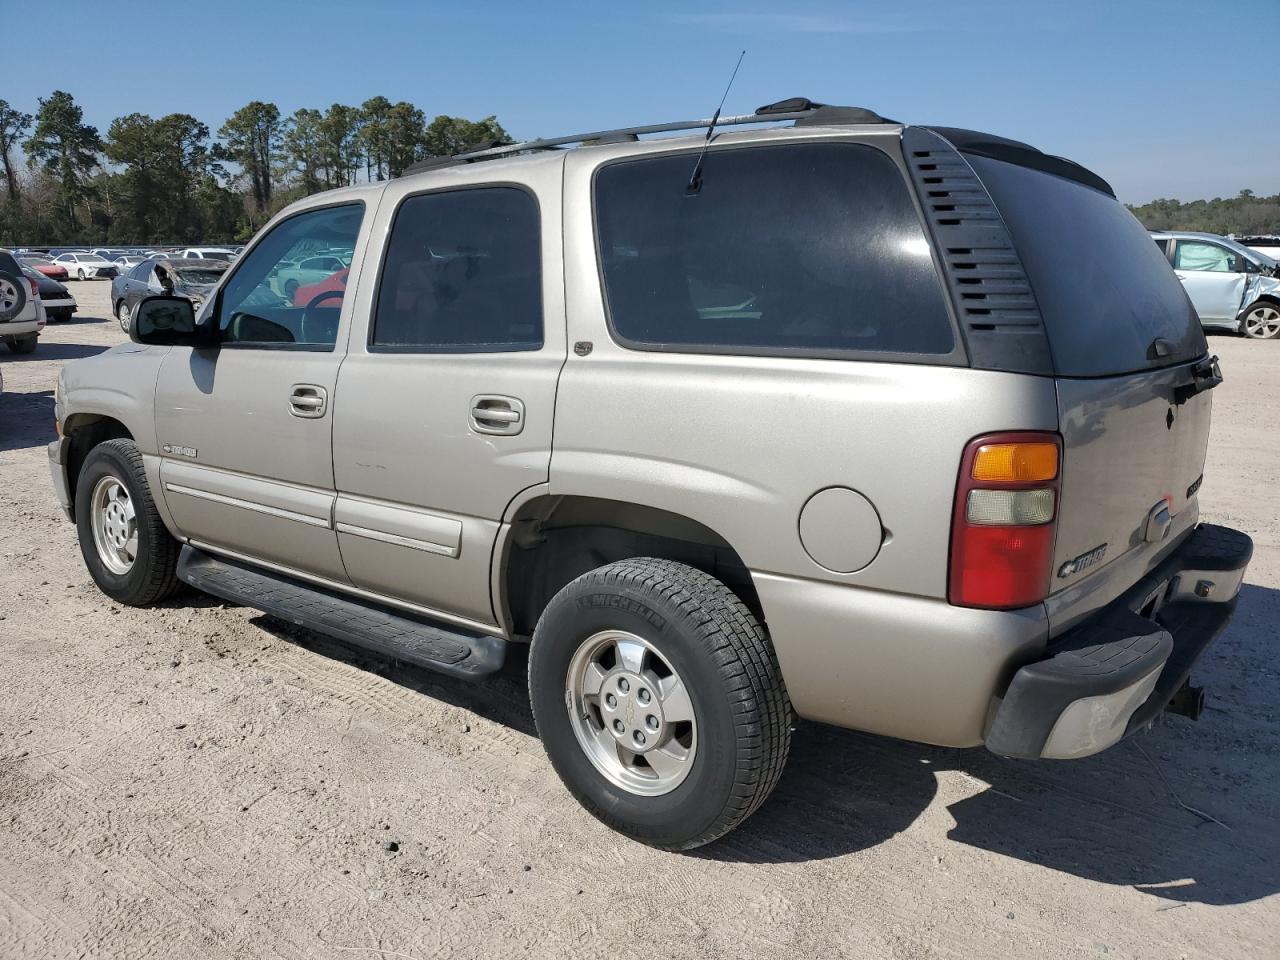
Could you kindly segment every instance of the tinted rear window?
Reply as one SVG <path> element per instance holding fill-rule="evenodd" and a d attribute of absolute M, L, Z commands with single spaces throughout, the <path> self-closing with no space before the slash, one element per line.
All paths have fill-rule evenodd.
<path fill-rule="evenodd" d="M 1028 276 L 1045 323 L 1055 370 L 1062 377 L 1091 377 L 1121 374 L 1175 364 L 1200 356 L 1207 350 L 1200 323 L 1168 260 L 1139 222 L 1116 200 L 1092 188 L 1050 174 L 971 154 L 967 159 L 983 181 L 1004 218 Z"/>
<path fill-rule="evenodd" d="M 700 193 L 686 196 L 695 154 L 667 155 L 606 165 L 597 173 L 595 197 L 599 249 L 611 325 L 622 343 L 643 349 L 813 356 L 950 355 L 955 349 L 953 330 L 927 241 L 899 169 L 880 150 L 855 144 L 808 143 L 711 151 L 706 157 Z"/>

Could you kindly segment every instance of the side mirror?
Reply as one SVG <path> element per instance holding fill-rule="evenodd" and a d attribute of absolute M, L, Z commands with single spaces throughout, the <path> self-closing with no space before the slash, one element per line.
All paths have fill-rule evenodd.
<path fill-rule="evenodd" d="M 196 324 L 194 307 L 189 299 L 183 297 L 163 296 L 149 296 L 140 301 L 132 316 L 129 331 L 131 340 L 143 344 L 211 348 L 219 344 L 216 327 Z"/>

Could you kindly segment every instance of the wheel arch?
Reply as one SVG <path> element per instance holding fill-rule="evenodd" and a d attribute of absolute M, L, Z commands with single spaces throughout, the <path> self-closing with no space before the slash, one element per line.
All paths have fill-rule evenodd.
<path fill-rule="evenodd" d="M 71 499 L 72 520 L 74 520 L 74 509 L 76 484 L 85 460 L 92 449 L 103 442 L 114 439 L 124 439 L 135 440 L 134 436 L 123 422 L 109 415 L 82 412 L 68 416 L 63 426 L 63 436 L 70 440 L 70 448 L 65 466 L 68 491 Z"/>
<path fill-rule="evenodd" d="M 653 557 L 678 561 L 710 574 L 726 584 L 763 623 L 763 612 L 751 575 L 740 554 L 721 534 L 694 518 L 645 504 L 586 496 L 546 493 L 544 487 L 510 509 L 494 554 L 494 606 L 500 623 L 512 636 L 530 637 L 539 616 L 553 596 L 565 585 L 587 571 L 622 559 Z"/>

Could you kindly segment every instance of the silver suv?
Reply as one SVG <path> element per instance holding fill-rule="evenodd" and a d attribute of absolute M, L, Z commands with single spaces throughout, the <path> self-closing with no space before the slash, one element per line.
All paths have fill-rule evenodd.
<path fill-rule="evenodd" d="M 1262 252 L 1247 247 L 1229 238 L 1207 233 L 1161 231 L 1150 234 L 1157 246 L 1169 259 L 1205 327 L 1231 330 L 1256 339 L 1280 339 L 1280 264 Z"/>
<path fill-rule="evenodd" d="M 471 680 L 499 671 L 513 646 L 528 644 L 528 694 L 552 765 L 589 812 L 631 837 L 667 849 L 695 848 L 728 832 L 764 802 L 783 770 L 795 717 L 1024 759 L 1086 757 L 1151 724 L 1166 709 L 1197 715 L 1202 697 L 1187 681 L 1195 660 L 1228 623 L 1253 545 L 1242 533 L 1197 523 L 1217 364 L 1171 266 L 1098 175 L 1021 143 L 970 131 L 901 125 L 864 110 L 792 100 L 729 120 L 676 123 L 503 146 L 426 162 L 399 179 L 315 195 L 280 212 L 231 267 L 197 317 L 186 299 L 147 297 L 134 310 L 130 344 L 66 366 L 58 387 L 52 478 L 95 582 L 118 602 L 149 605 L 186 584 L 423 667 Z M 280 267 L 321 251 L 347 266 L 283 293 Z M 694 128 L 693 136 L 639 138 Z"/>

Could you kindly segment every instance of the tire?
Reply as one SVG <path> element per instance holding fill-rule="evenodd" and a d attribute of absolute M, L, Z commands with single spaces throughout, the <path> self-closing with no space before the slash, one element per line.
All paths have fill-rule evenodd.
<path fill-rule="evenodd" d="M 28 287 L 25 278 L 21 278 L 5 273 L 0 273 L 0 322 L 7 322 L 18 316 L 25 308 L 29 299 Z"/>
<path fill-rule="evenodd" d="M 115 314 L 122 331 L 128 333 L 130 328 L 131 318 L 131 310 L 126 300 L 121 299 L 116 306 Z"/>
<path fill-rule="evenodd" d="M 687 850 L 712 842 L 735 828 L 761 805 L 776 786 L 790 748 L 791 707 L 774 651 L 764 629 L 743 603 L 722 582 L 692 567 L 665 559 L 637 558 L 602 566 L 572 581 L 553 598 L 536 625 L 529 657 L 529 690 L 536 725 L 551 763 L 570 792 L 595 818 L 632 839 L 666 850 Z M 630 767 L 617 759 L 631 752 L 608 752 L 617 742 L 644 743 L 645 730 L 660 730 Z M 588 674 L 602 675 L 594 701 L 577 695 L 585 650 Z M 663 770 L 676 768 L 670 753 L 686 755 L 681 771 L 663 780 Z M 669 710 L 653 726 L 652 703 Z M 633 651 L 626 662 L 615 634 Z M 687 701 L 668 691 L 683 686 Z M 590 654 L 604 644 L 600 660 Z M 666 759 L 655 762 L 660 749 Z"/>
<path fill-rule="evenodd" d="M 141 455 L 132 440 L 116 439 L 101 443 L 90 451 L 79 474 L 75 494 L 76 525 L 82 555 L 92 578 L 102 591 L 117 602 L 132 606 L 147 606 L 172 595 L 181 585 L 175 573 L 180 546 L 169 533 L 158 514 L 146 480 Z M 110 530 L 95 532 L 99 514 L 105 512 L 94 503 L 99 497 L 108 498 L 113 489 L 124 494 L 125 514 L 132 507 L 133 523 L 129 528 L 135 535 L 132 559 L 125 563 L 121 551 L 111 549 L 112 542 L 107 542 Z M 99 538 L 107 543 L 100 548 Z"/>
<path fill-rule="evenodd" d="M 1280 304 L 1265 300 L 1258 300 L 1248 307 L 1241 318 L 1240 331 L 1246 338 L 1257 339 L 1280 339 Z"/>
<path fill-rule="evenodd" d="M 299 282 L 295 279 L 288 279 L 284 285 L 283 289 L 285 297 L 291 302 L 292 302 L 299 286 Z"/>
<path fill-rule="evenodd" d="M 82 269 L 77 269 L 77 279 L 81 281 L 85 281 L 86 277 L 85 271 L 81 268 Z"/>
<path fill-rule="evenodd" d="M 6 342 L 11 352 L 15 354 L 23 355 L 32 353 L 37 349 L 39 335 L 36 333 L 29 333 L 30 334 L 16 335 L 8 338 Z"/>

